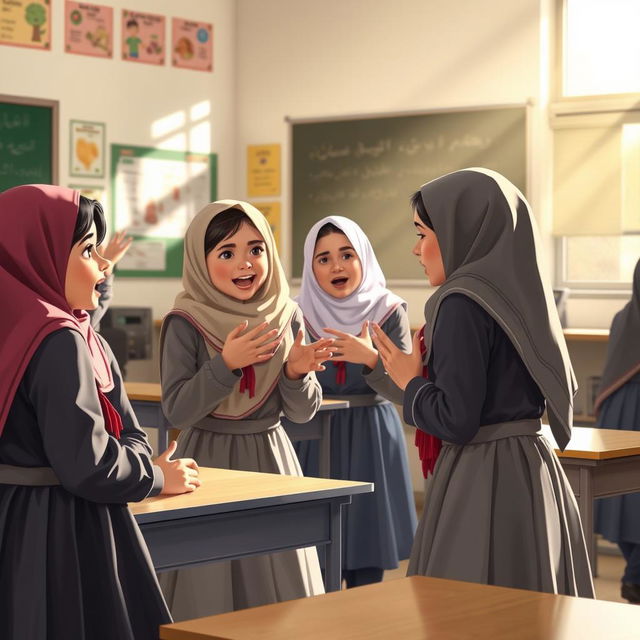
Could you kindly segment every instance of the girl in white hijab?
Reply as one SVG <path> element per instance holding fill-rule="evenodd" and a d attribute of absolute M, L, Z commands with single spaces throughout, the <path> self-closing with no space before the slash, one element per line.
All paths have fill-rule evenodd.
<path fill-rule="evenodd" d="M 400 352 L 378 327 L 374 327 L 376 344 L 388 374 L 404 393 L 404 420 L 442 443 L 412 551 L 408 573 L 593 598 L 591 573 L 575 498 L 554 451 L 539 431 L 545 404 L 556 443 L 563 449 L 570 439 L 575 381 L 550 287 L 542 270 L 535 223 L 524 196 L 500 174 L 484 169 L 468 169 L 448 174 L 422 186 L 412 199 L 418 241 L 413 252 L 419 259 L 432 285 L 441 285 L 425 306 L 424 357 L 417 336 L 411 356 Z M 426 364 L 428 380 L 421 374 Z"/>
<path fill-rule="evenodd" d="M 328 216 L 315 224 L 310 230 L 305 241 L 302 283 L 297 301 L 303 311 L 309 335 L 316 340 L 324 336 L 335 336 L 333 364 L 317 374 L 325 397 L 349 399 L 350 408 L 336 412 L 332 417 L 331 442 L 331 478 L 366 481 L 375 483 L 375 494 L 354 497 L 343 518 L 343 575 L 349 588 L 381 580 L 385 569 L 396 569 L 400 560 L 408 557 L 416 524 L 416 518 L 402 426 L 395 408 L 376 392 L 386 389 L 388 381 L 369 336 L 368 326 L 372 321 L 381 324 L 400 348 L 408 349 L 410 341 L 405 302 L 386 288 L 385 279 L 368 238 L 356 223 L 342 216 Z M 296 445 L 305 475 L 317 475 L 318 447 L 315 441 L 306 441 Z"/>

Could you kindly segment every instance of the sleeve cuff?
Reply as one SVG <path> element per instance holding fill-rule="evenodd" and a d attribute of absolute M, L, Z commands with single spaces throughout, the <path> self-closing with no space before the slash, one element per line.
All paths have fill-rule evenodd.
<path fill-rule="evenodd" d="M 291 379 L 287 377 L 283 369 L 282 373 L 280 377 L 280 384 L 286 388 L 293 390 L 299 390 L 303 388 L 311 382 L 311 373 L 307 373 L 304 377 L 297 379 Z"/>
<path fill-rule="evenodd" d="M 417 426 L 414 421 L 413 408 L 418 395 L 424 388 L 432 383 L 422 377 L 414 377 L 406 386 L 403 399 L 403 418 L 406 423 L 413 426 Z"/>
<path fill-rule="evenodd" d="M 387 375 L 386 371 L 383 366 L 381 357 L 378 357 L 375 367 L 371 370 L 367 365 L 363 365 L 362 372 L 365 378 L 374 382 L 374 383 L 379 380 L 383 380 Z"/>
<path fill-rule="evenodd" d="M 217 355 L 208 362 L 209 372 L 218 383 L 225 387 L 232 388 L 238 381 L 242 377 L 242 373 L 241 369 L 229 369 L 220 355 Z"/>
<path fill-rule="evenodd" d="M 153 465 L 153 484 L 150 492 L 147 497 L 152 497 L 160 494 L 164 486 L 164 475 L 162 469 L 157 465 Z"/>

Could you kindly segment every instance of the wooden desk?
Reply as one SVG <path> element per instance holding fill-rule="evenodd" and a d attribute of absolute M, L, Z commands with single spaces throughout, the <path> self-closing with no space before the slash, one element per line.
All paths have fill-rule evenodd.
<path fill-rule="evenodd" d="M 445 640 L 462 639 L 485 640 L 572 640 L 597 639 L 618 640 L 636 638 L 640 627 L 640 608 L 632 605 L 423 577 L 409 577 L 324 595 L 160 626 L 160 639 L 165 640 L 322 640 L 338 638 L 342 640 Z"/>
<path fill-rule="evenodd" d="M 593 533 L 593 499 L 598 498 L 619 495 L 640 491 L 640 432 L 582 427 L 573 427 L 571 440 L 564 452 L 556 451 L 577 499 L 590 559 L 595 573 L 597 555 Z M 543 424 L 543 433 L 555 447 L 555 442 L 548 426 Z"/>
<path fill-rule="evenodd" d="M 345 400 L 332 400 L 324 399 L 317 415 L 310 422 L 303 424 L 296 424 L 283 417 L 282 424 L 292 441 L 313 440 L 319 440 L 319 472 L 321 477 L 328 478 L 330 474 L 330 430 L 333 411 L 348 408 L 350 403 Z M 158 429 L 158 446 L 159 452 L 164 451 L 168 444 L 168 433 L 172 426 L 164 415 L 161 406 L 161 387 L 160 383 L 124 382 L 125 389 L 140 423 L 144 426 Z"/>
<path fill-rule="evenodd" d="M 373 492 L 373 485 L 369 483 L 248 472 L 200 467 L 201 488 L 191 493 L 174 496 L 158 496 L 128 505 L 139 525 L 149 549 L 155 568 L 158 572 L 206 563 L 310 546 L 326 546 L 325 581 L 328 590 L 339 590 L 341 585 L 341 506 L 350 503 L 352 495 Z"/>

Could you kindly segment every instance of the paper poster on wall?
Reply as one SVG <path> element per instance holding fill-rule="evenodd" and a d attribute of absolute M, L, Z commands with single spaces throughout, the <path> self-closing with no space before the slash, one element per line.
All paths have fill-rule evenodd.
<path fill-rule="evenodd" d="M 213 71 L 213 24 L 191 21 L 178 18 L 172 18 L 172 60 L 173 66 L 202 71 Z"/>
<path fill-rule="evenodd" d="M 70 125 L 70 175 L 77 177 L 93 177 L 100 178 L 104 177 L 105 153 L 105 123 L 79 121 L 71 120 Z"/>
<path fill-rule="evenodd" d="M 271 228 L 279 254 L 282 250 L 281 241 L 281 203 L 278 201 L 274 201 L 270 202 L 251 202 L 267 219 Z"/>
<path fill-rule="evenodd" d="M 98 201 L 102 206 L 105 212 L 108 210 L 107 207 L 106 189 L 101 186 L 90 185 L 68 184 L 69 188 L 79 191 L 81 195 L 86 197 L 89 199 Z"/>
<path fill-rule="evenodd" d="M 275 196 L 280 195 L 281 167 L 280 158 L 281 156 L 279 144 L 271 144 L 267 145 L 249 145 L 247 149 L 247 192 L 249 197 L 264 196 Z"/>
<path fill-rule="evenodd" d="M 128 261 L 120 263 L 118 271 L 120 276 L 143 276 L 180 277 L 182 272 L 182 249 L 184 235 L 189 224 L 197 212 L 206 204 L 215 199 L 216 189 L 216 156 L 123 145 L 111 145 L 111 168 L 113 203 L 112 223 L 115 229 L 126 228 L 134 240 Z"/>
<path fill-rule="evenodd" d="M 65 51 L 69 53 L 101 57 L 112 57 L 113 45 L 113 11 L 112 7 L 65 0 Z"/>
<path fill-rule="evenodd" d="M 0 0 L 0 44 L 48 50 L 51 48 L 51 9 L 49 0 Z"/>
<path fill-rule="evenodd" d="M 160 65 L 165 64 L 165 16 L 131 11 L 123 9 L 122 14 L 122 58 L 129 61 Z"/>

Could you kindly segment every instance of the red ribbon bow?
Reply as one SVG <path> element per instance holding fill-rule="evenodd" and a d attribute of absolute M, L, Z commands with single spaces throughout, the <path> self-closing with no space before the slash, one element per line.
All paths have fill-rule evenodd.
<path fill-rule="evenodd" d="M 105 423 L 106 431 L 117 439 L 120 439 L 120 436 L 123 429 L 123 423 L 120 415 L 103 392 L 98 388 L 98 394 L 101 408 Z"/>
<path fill-rule="evenodd" d="M 442 440 L 417 428 L 415 438 L 415 444 L 418 449 L 419 457 L 422 463 L 423 476 L 427 478 L 428 474 L 433 472 L 438 457 L 442 446 Z M 426 352 L 426 347 L 424 343 L 424 335 L 425 325 L 419 330 L 420 346 L 420 350 L 423 357 Z M 428 370 L 427 365 L 423 366 L 422 376 L 428 379 Z"/>
<path fill-rule="evenodd" d="M 336 368 L 336 375 L 335 380 L 337 385 L 342 385 L 346 384 L 346 362 L 342 361 L 334 362 L 332 363 Z"/>
<path fill-rule="evenodd" d="M 240 393 L 247 391 L 250 399 L 254 397 L 255 393 L 256 381 L 254 366 L 250 365 L 242 368 L 242 377 L 240 381 L 240 385 L 239 389 Z"/>

